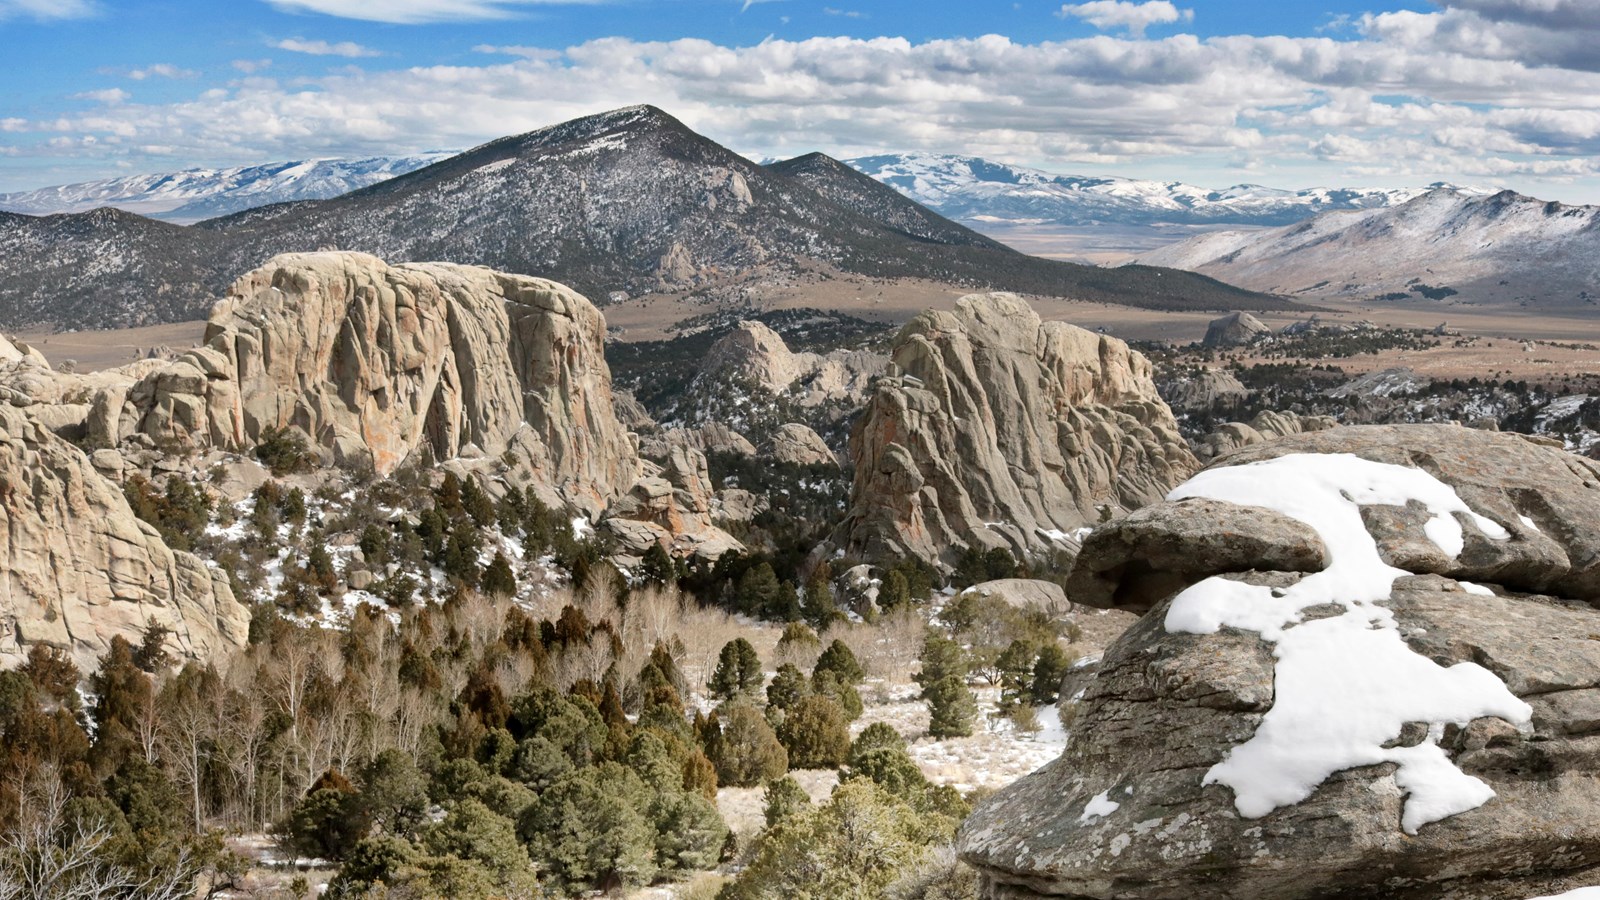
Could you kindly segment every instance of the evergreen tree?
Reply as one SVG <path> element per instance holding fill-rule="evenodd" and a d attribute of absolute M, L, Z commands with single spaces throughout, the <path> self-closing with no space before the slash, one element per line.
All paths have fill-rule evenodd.
<path fill-rule="evenodd" d="M 811 688 L 813 694 L 829 697 L 837 703 L 849 722 L 859 718 L 864 713 L 864 706 L 856 687 L 842 680 L 831 670 L 820 670 L 813 676 Z"/>
<path fill-rule="evenodd" d="M 612 885 L 639 887 L 653 881 L 659 869 L 655 856 L 656 833 L 640 809 L 649 793 L 634 771 L 613 762 L 577 769 L 542 793 L 518 820 L 517 833 L 540 868 L 570 890 Z"/>
<path fill-rule="evenodd" d="M 785 776 L 768 784 L 764 797 L 764 817 L 768 827 L 774 826 L 809 807 L 811 803 L 809 796 L 794 778 Z"/>
<path fill-rule="evenodd" d="M 736 609 L 748 615 L 770 617 L 775 611 L 780 612 L 795 601 L 791 598 L 785 601 L 784 590 L 769 562 L 762 562 L 745 571 L 738 581 L 735 597 Z"/>
<path fill-rule="evenodd" d="M 753 694 L 760 689 L 763 679 L 759 656 L 751 643 L 741 636 L 725 644 L 719 655 L 719 660 L 709 685 L 713 697 L 719 700 L 729 700 L 737 696 Z"/>
<path fill-rule="evenodd" d="M 789 765 L 792 769 L 835 768 L 842 764 L 848 756 L 850 740 L 846 716 L 834 699 L 824 696 L 813 695 L 801 699 L 785 716 L 777 731 L 778 736 L 789 755 Z"/>
<path fill-rule="evenodd" d="M 1000 711 L 1007 712 L 1018 705 L 1031 702 L 1035 663 L 1038 656 L 1038 648 L 1029 641 L 1018 639 L 1012 641 L 996 660 L 996 666 L 1000 675 Z"/>
<path fill-rule="evenodd" d="M 639 567 L 639 575 L 646 584 L 665 585 L 677 581 L 677 565 L 659 542 L 652 542 L 643 555 Z"/>
<path fill-rule="evenodd" d="M 738 700 L 726 705 L 718 714 L 718 733 L 712 758 L 719 784 L 741 787 L 755 786 L 783 776 L 788 768 L 788 754 L 763 715 L 749 702 Z"/>
<path fill-rule="evenodd" d="M 1072 655 L 1061 649 L 1059 645 L 1052 643 L 1042 648 L 1033 669 L 1033 679 L 1031 687 L 1032 701 L 1036 706 L 1045 706 L 1057 702 L 1062 682 L 1076 660 Z"/>
<path fill-rule="evenodd" d="M 915 678 L 922 687 L 922 697 L 928 703 L 930 711 L 929 735 L 937 739 L 969 735 L 976 715 L 976 701 L 965 680 L 968 669 L 964 653 L 957 642 L 937 634 L 929 633 L 921 655 L 922 668 Z"/>
<path fill-rule="evenodd" d="M 768 706 L 773 709 L 788 710 L 792 708 L 802 699 L 810 694 L 809 686 L 803 673 L 792 664 L 784 664 L 779 668 L 767 689 Z"/>
<path fill-rule="evenodd" d="M 911 602 L 910 586 L 903 572 L 898 569 L 892 569 L 885 576 L 878 595 L 877 603 L 882 610 L 887 611 L 909 606 Z"/>
<path fill-rule="evenodd" d="M 842 640 L 834 639 L 820 656 L 813 670 L 813 676 L 823 672 L 832 672 L 841 682 L 852 685 L 859 685 L 865 680 L 865 673 L 851 650 Z"/>
<path fill-rule="evenodd" d="M 503 552 L 497 551 L 494 558 L 484 571 L 481 581 L 481 591 L 491 596 L 508 597 L 515 595 L 517 588 L 516 578 L 510 562 Z"/>
<path fill-rule="evenodd" d="M 801 613 L 806 622 L 819 631 L 844 618 L 835 600 L 831 584 L 831 570 L 825 562 L 817 566 L 806 583 L 801 604 Z"/>

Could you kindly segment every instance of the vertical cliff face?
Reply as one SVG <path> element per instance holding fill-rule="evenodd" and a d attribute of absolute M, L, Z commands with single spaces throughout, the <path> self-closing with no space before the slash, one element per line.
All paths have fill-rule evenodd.
<path fill-rule="evenodd" d="M 114 635 L 136 641 L 150 620 L 169 629 L 177 655 L 199 658 L 246 642 L 249 612 L 233 598 L 225 575 L 188 553 L 171 551 L 151 526 L 137 518 L 117 486 L 95 470 L 86 454 L 22 411 L 0 405 L 0 665 L 13 665 L 25 658 L 29 644 L 41 643 L 69 650 L 81 669 L 92 671 Z"/>
<path fill-rule="evenodd" d="M 283 255 L 239 279 L 212 312 L 204 345 L 124 388 L 110 387 L 96 396 L 90 438 L 112 447 L 139 433 L 161 444 L 247 450 L 275 429 L 295 428 L 332 463 L 369 464 L 384 475 L 421 452 L 440 460 L 466 456 L 511 457 L 538 483 L 569 502 L 597 512 L 640 476 L 633 444 L 613 409 L 609 372 L 603 356 L 604 318 L 584 297 L 553 281 L 474 267 L 429 263 L 390 266 L 374 257 L 349 252 Z"/>
<path fill-rule="evenodd" d="M 856 469 L 851 511 L 839 534 L 848 551 L 866 555 L 907 554 L 933 562 L 962 547 L 1003 547 L 1020 556 L 1077 547 L 1072 531 L 1100 520 L 1103 508 L 1115 513 L 1157 500 L 1198 466 L 1179 435 L 1171 411 L 1158 397 L 1148 361 L 1121 341 L 1058 322 L 1043 322 L 1020 298 L 1005 293 L 962 297 L 954 311 L 926 311 L 907 324 L 895 341 L 890 373 L 880 380 L 851 440 Z"/>

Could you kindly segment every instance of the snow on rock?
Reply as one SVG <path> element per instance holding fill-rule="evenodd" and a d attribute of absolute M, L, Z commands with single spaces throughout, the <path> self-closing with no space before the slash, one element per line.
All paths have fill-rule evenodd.
<path fill-rule="evenodd" d="M 1087 824 L 1094 819 L 1107 816 L 1117 811 L 1120 807 L 1121 803 L 1109 799 L 1110 788 L 1095 796 L 1089 801 L 1079 819 L 1080 823 Z"/>
<path fill-rule="evenodd" d="M 1232 787 L 1238 813 L 1252 819 L 1306 799 L 1329 775 L 1342 770 L 1385 762 L 1397 764 L 1396 782 L 1407 795 L 1401 828 L 1412 835 L 1423 825 L 1475 808 L 1495 796 L 1490 786 L 1458 769 L 1438 745 L 1445 726 L 1494 715 L 1526 728 L 1533 711 L 1487 669 L 1466 661 L 1445 668 L 1406 647 L 1391 612 L 1378 604 L 1388 598 L 1395 579 L 1412 574 L 1384 563 L 1360 516 L 1361 505 L 1422 503 L 1431 514 L 1424 533 L 1444 552 L 1455 557 L 1463 547 L 1462 515 L 1492 539 L 1507 539 L 1506 529 L 1469 509 L 1452 488 L 1422 470 L 1368 461 L 1349 454 L 1293 454 L 1256 463 L 1206 470 L 1173 490 L 1168 500 L 1203 498 L 1271 509 L 1311 526 L 1327 545 L 1332 564 L 1287 588 L 1271 588 L 1213 576 L 1178 594 L 1165 617 L 1166 631 L 1209 634 L 1228 626 L 1257 632 L 1275 646 L 1275 701 L 1253 737 L 1208 771 L 1205 781 Z M 1408 723 L 1427 723 L 1427 737 L 1411 746 L 1392 746 Z M 1311 618 L 1313 608 L 1342 607 L 1340 614 Z"/>

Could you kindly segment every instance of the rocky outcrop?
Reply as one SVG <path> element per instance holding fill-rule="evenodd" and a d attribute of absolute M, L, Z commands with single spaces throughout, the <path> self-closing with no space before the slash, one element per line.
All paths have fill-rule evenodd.
<path fill-rule="evenodd" d="M 1257 444 L 1282 436 L 1327 430 L 1338 426 L 1337 420 L 1331 416 L 1312 416 L 1272 410 L 1262 410 L 1248 423 L 1234 422 L 1226 423 L 1213 432 L 1196 441 L 1195 452 L 1202 461 L 1208 461 L 1238 449 Z"/>
<path fill-rule="evenodd" d="M 742 548 L 741 543 L 712 523 L 719 508 L 713 492 L 704 453 L 685 447 L 675 447 L 667 456 L 663 465 L 645 463 L 645 475 L 608 509 L 600 527 L 617 540 L 624 555 L 638 557 L 653 543 L 660 544 L 680 556 L 698 556 L 713 560 L 729 550 Z"/>
<path fill-rule="evenodd" d="M 1193 374 L 1182 376 L 1168 384 L 1163 391 L 1163 398 L 1176 410 L 1188 412 L 1202 412 L 1242 401 L 1249 397 L 1250 392 L 1230 371 L 1213 368 L 1204 368 Z"/>
<path fill-rule="evenodd" d="M 1178 433 L 1171 411 L 1157 396 L 1148 360 L 1119 340 L 1057 322 L 1044 322 L 1014 294 L 964 296 L 953 311 L 926 311 L 907 324 L 895 339 L 890 373 L 881 379 L 851 438 L 855 470 L 851 509 L 837 537 L 847 552 L 869 558 L 912 555 L 933 563 L 962 546 L 1003 547 L 1020 556 L 1077 546 L 1071 532 L 1111 514 L 1156 501 L 1198 465 Z"/>
<path fill-rule="evenodd" d="M 1149 611 L 1104 654 L 1099 673 L 1086 684 L 1064 755 L 980 805 L 961 829 L 961 855 L 980 870 L 987 898 L 1109 898 L 1271 900 L 1335 897 L 1513 900 L 1595 883 L 1600 860 L 1600 775 L 1594 761 L 1600 714 L 1600 530 L 1592 511 L 1600 501 L 1600 465 L 1518 436 L 1447 426 L 1356 426 L 1289 436 L 1234 452 L 1173 492 L 1175 498 L 1104 526 L 1087 538 L 1068 585 L 1075 602 Z"/>
<path fill-rule="evenodd" d="M 686 448 L 706 454 L 719 453 L 743 456 L 753 456 L 756 452 L 756 447 L 742 435 L 725 425 L 713 422 L 694 428 L 672 428 L 640 438 L 639 447 L 641 455 L 653 460 L 665 460 L 675 449 Z"/>
<path fill-rule="evenodd" d="M 609 371 L 603 357 L 604 318 L 584 297 L 550 280 L 440 263 L 388 264 L 356 252 L 283 255 L 239 279 L 212 311 L 204 345 L 144 374 L 130 385 L 106 387 L 95 394 L 89 424 L 90 440 L 113 447 L 139 434 L 168 447 L 248 449 L 277 429 L 296 430 L 331 463 L 368 464 L 385 475 L 422 451 L 440 460 L 463 456 L 513 457 L 531 483 L 548 488 L 560 500 L 597 511 L 638 477 L 636 453 L 612 406 Z"/>
<path fill-rule="evenodd" d="M 63 440 L 22 410 L 0 406 L 0 665 L 13 665 L 25 658 L 29 645 L 40 643 L 68 650 L 83 671 L 92 671 L 113 637 L 123 636 L 136 644 L 149 621 L 171 630 L 168 650 L 183 658 L 204 658 L 222 649 L 245 644 L 250 614 L 232 595 L 225 574 L 187 553 L 171 551 L 152 527 L 135 516 L 118 486 L 98 471 L 85 452 Z"/>
<path fill-rule="evenodd" d="M 1271 328 L 1249 313 L 1236 311 L 1214 320 L 1209 323 L 1202 345 L 1208 348 L 1221 348 L 1239 346 L 1249 343 L 1259 336 L 1271 333 Z"/>
<path fill-rule="evenodd" d="M 881 355 L 865 351 L 838 350 L 825 354 L 791 351 L 780 335 L 760 321 L 744 321 L 710 347 L 696 380 L 703 390 L 713 385 L 739 384 L 776 395 L 790 392 L 801 407 L 816 407 L 829 403 L 863 399 L 872 379 L 883 371 L 886 360 Z"/>
<path fill-rule="evenodd" d="M 817 465 L 828 465 L 837 466 L 837 460 L 822 438 L 814 431 L 805 425 L 797 423 L 786 423 L 778 428 L 773 434 L 765 449 L 767 455 L 777 462 L 802 466 Z"/>

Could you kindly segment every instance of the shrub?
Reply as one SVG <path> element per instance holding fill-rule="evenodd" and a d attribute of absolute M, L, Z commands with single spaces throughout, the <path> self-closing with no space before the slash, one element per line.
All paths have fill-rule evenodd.
<path fill-rule="evenodd" d="M 845 713 L 834 699 L 825 696 L 813 695 L 801 699 L 787 713 L 777 733 L 789 756 L 789 766 L 794 769 L 837 768 L 848 756 L 850 740 Z"/>
<path fill-rule="evenodd" d="M 275 476 L 279 477 L 313 468 L 318 458 L 310 452 L 302 435 L 294 429 L 268 427 L 263 429 L 258 439 L 255 451 L 257 458 L 269 467 Z"/>

